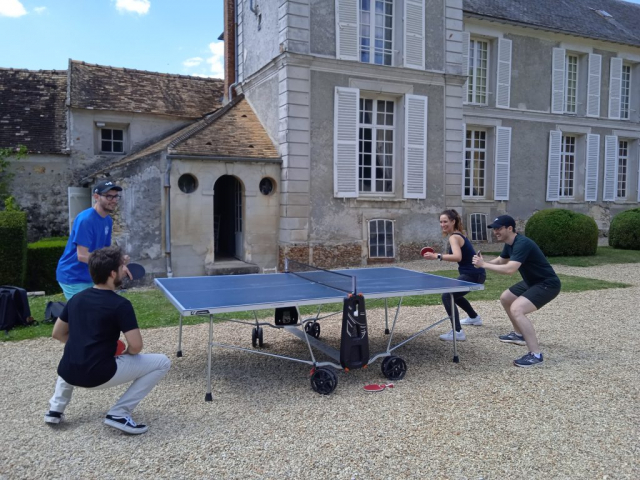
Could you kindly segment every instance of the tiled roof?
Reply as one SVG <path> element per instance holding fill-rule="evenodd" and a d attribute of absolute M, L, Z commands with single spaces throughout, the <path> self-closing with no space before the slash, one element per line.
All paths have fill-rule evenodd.
<path fill-rule="evenodd" d="M 149 113 L 191 118 L 199 118 L 220 108 L 224 94 L 224 80 L 216 79 L 160 73 L 90 64 L 71 60 L 70 65 L 71 92 L 70 97 L 71 107 L 87 109 Z"/>
<path fill-rule="evenodd" d="M 0 148 L 15 147 L 19 145 L 25 145 L 30 153 L 67 153 L 66 124 L 67 71 L 34 71 L 19 69 L 0 69 Z"/>
<path fill-rule="evenodd" d="M 280 160 L 277 150 L 247 101 L 240 95 L 221 109 L 190 125 L 137 152 L 126 157 L 104 169 L 93 173 L 93 175 L 99 175 L 166 149 L 170 155 L 199 156 L 205 158 L 217 157 L 221 159 L 228 158 L 236 160 Z"/>
<path fill-rule="evenodd" d="M 636 46 L 640 46 L 640 5 L 618 0 L 463 0 L 463 9 L 465 13 L 523 25 L 585 37 Z M 607 12 L 610 16 L 598 13 L 598 11 Z"/>
<path fill-rule="evenodd" d="M 277 150 L 255 113 L 244 96 L 240 95 L 222 109 L 212 115 L 200 129 L 183 138 L 179 138 L 169 145 L 169 153 L 177 155 L 190 155 L 214 157 L 229 157 L 247 159 L 280 159 Z"/>

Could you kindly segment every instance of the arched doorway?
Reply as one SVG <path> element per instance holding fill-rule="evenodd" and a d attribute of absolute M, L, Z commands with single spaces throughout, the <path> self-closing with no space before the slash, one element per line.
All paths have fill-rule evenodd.
<path fill-rule="evenodd" d="M 236 258 L 242 261 L 244 256 L 243 245 L 243 186 L 236 177 L 229 175 L 223 175 L 215 182 L 214 189 L 214 236 L 216 261 L 226 258 Z"/>

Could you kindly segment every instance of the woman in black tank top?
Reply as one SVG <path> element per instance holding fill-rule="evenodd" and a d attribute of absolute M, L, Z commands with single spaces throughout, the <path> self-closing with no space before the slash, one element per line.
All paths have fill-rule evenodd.
<path fill-rule="evenodd" d="M 458 262 L 459 280 L 475 283 L 483 284 L 486 279 L 485 269 L 473 267 L 472 259 L 476 252 L 465 234 L 461 217 L 455 209 L 442 211 L 440 218 L 440 224 L 443 236 L 448 236 L 449 246 L 446 253 L 425 253 L 424 258 L 431 260 Z M 462 331 L 461 324 L 482 326 L 482 319 L 464 297 L 468 292 L 459 292 L 452 294 L 442 294 L 442 302 L 449 316 L 452 317 L 451 306 L 451 295 L 453 295 L 456 306 L 453 313 L 455 323 L 451 327 L 456 329 L 456 340 L 461 341 L 466 340 L 466 334 Z M 453 330 L 446 334 L 440 335 L 440 339 L 444 341 L 453 341 Z M 468 317 L 460 320 L 458 306 L 467 313 Z"/>

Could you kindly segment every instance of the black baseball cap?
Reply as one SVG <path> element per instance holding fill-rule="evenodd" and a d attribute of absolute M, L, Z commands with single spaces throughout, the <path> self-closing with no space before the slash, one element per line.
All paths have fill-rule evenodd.
<path fill-rule="evenodd" d="M 490 228 L 494 228 L 507 227 L 511 226 L 515 232 L 516 222 L 511 216 L 507 215 L 502 215 L 495 218 L 491 224 L 486 227 Z"/>
<path fill-rule="evenodd" d="M 92 193 L 101 195 L 106 193 L 111 190 L 122 191 L 123 189 L 115 184 L 112 180 L 106 179 L 97 183 L 94 187 Z"/>

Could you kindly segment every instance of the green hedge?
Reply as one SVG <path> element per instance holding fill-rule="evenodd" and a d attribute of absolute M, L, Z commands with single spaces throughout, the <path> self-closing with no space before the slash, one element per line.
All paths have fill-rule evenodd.
<path fill-rule="evenodd" d="M 27 217 L 25 212 L 15 211 L 0 211 L 0 285 L 9 285 L 25 287 L 27 256 Z"/>
<path fill-rule="evenodd" d="M 27 252 L 28 277 L 28 289 L 31 291 L 45 291 L 47 295 L 61 292 L 60 287 L 56 279 L 56 270 L 58 262 L 63 253 L 67 243 L 68 237 L 52 237 L 43 239 L 37 242 L 29 244 Z"/>
<path fill-rule="evenodd" d="M 610 225 L 608 241 L 610 246 L 615 248 L 631 250 L 640 250 L 640 208 L 634 208 L 620 213 L 613 218 Z"/>
<path fill-rule="evenodd" d="M 598 243 L 598 228 L 593 218 L 583 214 L 564 209 L 546 209 L 535 213 L 527 222 L 525 229 L 525 235 L 535 241 L 546 256 L 590 256 L 596 254 Z"/>

